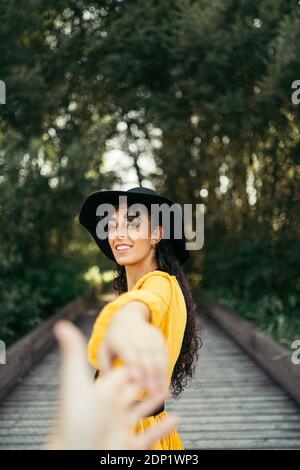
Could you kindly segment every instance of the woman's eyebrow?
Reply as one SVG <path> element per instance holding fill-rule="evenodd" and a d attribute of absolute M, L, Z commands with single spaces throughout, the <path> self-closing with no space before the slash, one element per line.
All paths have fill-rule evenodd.
<path fill-rule="evenodd" d="M 135 214 L 127 214 L 127 219 L 130 218 L 135 218 L 139 216 L 141 214 L 137 213 Z"/>
<path fill-rule="evenodd" d="M 135 218 L 139 216 L 140 214 L 138 213 L 134 214 L 130 214 L 128 213 L 123 215 L 123 219 Z M 107 221 L 107 222 L 111 221 L 115 221 L 117 220 L 116 217 L 109 217 Z"/>

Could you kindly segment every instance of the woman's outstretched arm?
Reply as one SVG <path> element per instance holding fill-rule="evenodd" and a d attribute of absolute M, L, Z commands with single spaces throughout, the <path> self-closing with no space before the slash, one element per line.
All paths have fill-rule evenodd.
<path fill-rule="evenodd" d="M 169 308 L 171 297 L 171 285 L 168 275 L 155 274 L 145 281 L 142 289 L 132 290 L 123 294 L 104 307 L 95 323 L 89 344 L 88 353 L 91 364 L 105 373 L 112 367 L 115 358 L 120 358 L 129 366 L 134 378 L 140 377 L 144 382 L 146 378 L 149 389 L 156 389 L 165 385 L 167 379 L 168 363 L 169 359 L 166 341 L 161 331 L 160 326 Z M 96 356 L 100 345 L 100 361 Z"/>

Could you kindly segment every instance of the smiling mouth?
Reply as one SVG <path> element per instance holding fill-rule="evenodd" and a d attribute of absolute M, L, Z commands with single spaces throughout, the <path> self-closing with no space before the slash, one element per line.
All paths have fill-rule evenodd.
<path fill-rule="evenodd" d="M 123 244 L 125 245 L 119 245 L 115 247 L 115 250 L 119 253 L 128 251 L 128 250 L 133 247 L 131 245 L 127 245 Z"/>

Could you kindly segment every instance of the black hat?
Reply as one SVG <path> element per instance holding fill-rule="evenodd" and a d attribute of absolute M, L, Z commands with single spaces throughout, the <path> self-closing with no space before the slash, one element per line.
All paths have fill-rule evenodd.
<path fill-rule="evenodd" d="M 79 218 L 80 223 L 90 232 L 96 243 L 103 253 L 110 259 L 115 261 L 115 258 L 110 247 L 107 237 L 104 239 L 99 238 L 96 233 L 96 226 L 100 219 L 96 214 L 97 207 L 105 202 L 117 207 L 119 203 L 119 196 L 127 196 L 128 205 L 136 203 L 141 203 L 149 207 L 149 204 L 167 204 L 169 207 L 176 203 L 172 199 L 162 196 L 157 192 L 147 188 L 141 187 L 136 187 L 127 191 L 117 190 L 109 190 L 99 191 L 92 194 L 86 199 L 80 211 Z M 182 238 L 174 238 L 174 221 L 170 228 L 170 242 L 173 248 L 174 253 L 179 260 L 180 264 L 184 264 L 189 259 L 189 252 L 186 248 L 186 242 L 184 234 L 184 228 L 183 219 L 180 210 L 180 217 L 173 220 L 179 220 L 182 225 Z M 174 205 L 175 213 L 178 209 L 178 205 Z"/>

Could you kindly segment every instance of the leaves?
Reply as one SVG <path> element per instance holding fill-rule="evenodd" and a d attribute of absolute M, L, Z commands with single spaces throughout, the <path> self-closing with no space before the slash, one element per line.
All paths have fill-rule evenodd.
<path fill-rule="evenodd" d="M 74 292 L 68 282 L 68 264 L 74 265 L 75 279 L 81 268 L 73 258 L 75 246 L 79 255 L 86 252 L 90 239 L 78 230 L 76 218 L 84 197 L 95 190 L 111 187 L 118 178 L 115 172 L 101 174 L 103 158 L 109 142 L 115 142 L 131 156 L 133 168 L 142 183 L 147 173 L 141 167 L 143 152 L 152 151 L 158 171 L 151 171 L 151 181 L 159 191 L 183 203 L 205 203 L 205 244 L 201 253 L 193 253 L 189 268 L 192 273 L 200 274 L 203 287 L 212 289 L 221 286 L 238 299 L 248 296 L 253 299 L 278 298 L 285 306 L 291 296 L 298 297 L 299 257 L 297 246 L 299 227 L 297 208 L 299 193 L 297 182 L 300 141 L 300 109 L 291 102 L 291 82 L 300 78 L 299 59 L 300 6 L 289 0 L 238 2 L 234 0 L 171 0 L 93 1 L 75 0 L 13 1 L 0 3 L 0 76 L 7 84 L 7 104 L 0 107 L 0 211 L 2 223 L 0 241 L 3 271 L 1 275 L 3 294 L 0 304 L 1 311 L 11 311 L 16 320 L 21 314 L 17 307 L 20 297 L 12 288 L 13 283 L 22 295 L 37 296 L 38 313 L 33 318 L 41 318 L 45 303 L 50 307 L 66 300 L 63 289 Z M 28 268 L 39 273 L 42 285 L 26 274 Z M 50 279 L 42 273 L 50 273 L 56 286 L 49 290 L 44 287 Z M 257 315 L 263 318 L 268 306 L 262 300 Z M 126 132 L 118 132 L 119 121 L 126 123 Z M 274 317 L 286 316 L 285 310 L 279 314 L 273 304 Z M 286 321 L 280 318 L 277 329 L 281 331 Z M 154 128 L 159 132 L 155 142 Z"/>

